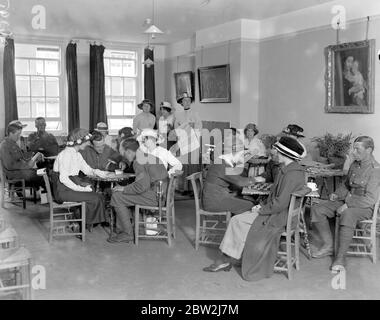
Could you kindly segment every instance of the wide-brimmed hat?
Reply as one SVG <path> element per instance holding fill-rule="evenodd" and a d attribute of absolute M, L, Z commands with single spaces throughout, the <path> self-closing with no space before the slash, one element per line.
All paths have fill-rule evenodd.
<path fill-rule="evenodd" d="M 137 105 L 138 108 L 142 110 L 143 105 L 145 104 L 149 104 L 152 109 L 153 107 L 153 103 L 148 99 L 143 99 L 141 103 Z"/>
<path fill-rule="evenodd" d="M 107 124 L 103 122 L 98 122 L 100 123 L 97 123 L 95 130 L 99 131 L 100 132 L 108 132 L 108 126 Z"/>
<path fill-rule="evenodd" d="M 273 147 L 279 152 L 283 155 L 291 159 L 295 160 L 299 160 L 304 157 L 306 156 L 306 150 L 304 146 L 295 139 L 294 138 L 283 136 L 285 137 L 281 137 L 279 141 L 275 143 Z"/>
<path fill-rule="evenodd" d="M 165 108 L 170 109 L 171 112 L 173 109 L 173 107 L 170 102 L 164 101 L 162 103 L 161 101 L 160 108 Z"/>
<path fill-rule="evenodd" d="M 25 128 L 28 125 L 26 124 L 22 124 L 21 121 L 17 120 L 15 120 L 11 121 L 8 125 L 8 126 L 12 125 L 17 127 L 21 129 Z"/>
<path fill-rule="evenodd" d="M 147 137 L 151 137 L 156 139 L 158 144 L 162 143 L 164 141 L 163 137 L 159 134 L 157 130 L 152 129 L 148 128 L 144 129 L 143 129 L 137 138 L 137 141 L 142 142 L 143 138 Z"/>
<path fill-rule="evenodd" d="M 177 103 L 180 104 L 182 103 L 183 98 L 190 98 L 191 100 L 192 96 L 189 93 L 185 92 L 183 93 L 181 93 L 177 98 Z"/>
<path fill-rule="evenodd" d="M 285 128 L 283 129 L 282 133 L 283 133 L 294 136 L 298 138 L 299 137 L 306 137 L 303 134 L 303 128 L 295 124 L 290 124 Z"/>

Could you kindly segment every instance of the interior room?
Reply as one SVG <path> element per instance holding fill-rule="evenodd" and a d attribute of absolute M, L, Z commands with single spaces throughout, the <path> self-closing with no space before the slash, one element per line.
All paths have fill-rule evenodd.
<path fill-rule="evenodd" d="M 375 0 L 133 0 L 0 0 L 0 125 L 1 202 L 0 213 L 0 300 L 139 299 L 157 300 L 372 299 L 380 299 L 378 240 L 380 232 L 378 213 L 380 197 L 380 116 L 376 102 L 380 100 L 380 2 Z"/>

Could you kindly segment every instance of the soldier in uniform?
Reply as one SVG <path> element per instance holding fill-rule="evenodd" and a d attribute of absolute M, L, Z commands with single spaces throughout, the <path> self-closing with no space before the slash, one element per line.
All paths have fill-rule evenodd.
<path fill-rule="evenodd" d="M 44 154 L 44 156 L 50 157 L 51 156 L 55 156 L 58 154 L 59 150 L 58 142 L 57 141 L 53 134 L 46 132 L 46 122 L 43 117 L 39 117 L 35 119 L 35 126 L 37 131 L 30 134 L 27 141 L 28 147 L 32 152 L 40 152 Z"/>
<path fill-rule="evenodd" d="M 330 195 L 330 201 L 312 207 L 311 212 L 314 225 L 324 243 L 320 249 L 312 254 L 315 259 L 333 255 L 333 241 L 329 223 L 327 218 L 334 218 L 336 213 L 341 216 L 339 230 L 339 245 L 337 254 L 332 265 L 332 270 L 338 270 L 346 265 L 345 256 L 353 237 L 355 227 L 358 221 L 371 218 L 374 206 L 378 197 L 380 177 L 380 165 L 374 158 L 372 154 L 374 147 L 373 139 L 367 136 L 361 136 L 355 139 L 352 153 L 354 160 L 350 167 L 345 183 L 340 186 L 335 192 Z"/>
<path fill-rule="evenodd" d="M 22 130 L 26 125 L 24 125 L 19 121 L 12 121 L 7 127 L 7 136 L 0 145 L 0 158 L 2 162 L 4 171 L 6 175 L 9 179 L 24 179 L 27 184 L 28 185 L 37 187 L 45 185 L 42 177 L 37 175 L 35 169 L 36 163 L 42 160 L 43 158 L 42 154 L 38 152 L 30 159 L 26 159 L 23 151 L 16 142 L 19 141 Z"/>

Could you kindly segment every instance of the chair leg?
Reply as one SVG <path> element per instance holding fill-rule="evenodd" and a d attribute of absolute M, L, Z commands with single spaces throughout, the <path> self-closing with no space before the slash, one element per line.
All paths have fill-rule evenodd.
<path fill-rule="evenodd" d="M 49 238 L 49 243 L 51 243 L 53 239 L 54 223 L 54 209 L 52 208 L 50 208 L 50 221 Z"/>
<path fill-rule="evenodd" d="M 167 217 L 166 218 L 167 232 L 168 246 L 170 247 L 172 243 L 172 223 L 171 210 L 168 210 L 166 213 Z"/>
<path fill-rule="evenodd" d="M 371 231 L 370 229 L 371 235 L 371 250 L 372 260 L 373 264 L 376 264 L 377 260 L 377 251 L 376 253 L 377 248 L 377 244 L 376 229 L 376 223 L 373 225 L 371 225 Z"/>
<path fill-rule="evenodd" d="M 82 202 L 81 209 L 81 219 L 82 237 L 82 242 L 85 242 L 86 224 L 86 203 L 84 202 Z"/>
<path fill-rule="evenodd" d="M 198 211 L 196 214 L 196 218 L 195 235 L 195 250 L 197 250 L 199 249 L 199 245 L 200 229 L 200 215 Z"/>
<path fill-rule="evenodd" d="M 300 237 L 299 230 L 296 230 L 295 235 L 295 252 L 296 266 L 296 270 L 299 270 L 300 268 L 300 249 Z"/>
<path fill-rule="evenodd" d="M 176 236 L 176 231 L 175 216 L 175 208 L 174 203 L 172 209 L 171 215 L 172 213 L 172 231 L 173 237 L 175 240 Z"/>
<path fill-rule="evenodd" d="M 286 237 L 286 249 L 287 253 L 286 257 L 287 261 L 287 267 L 288 279 L 291 280 L 292 280 L 293 267 L 292 258 L 291 238 L 291 237 L 292 236 L 288 235 Z"/>
<path fill-rule="evenodd" d="M 30 189 L 32 190 L 33 196 L 33 201 L 35 205 L 37 202 L 37 192 L 35 188 Z"/>
<path fill-rule="evenodd" d="M 137 204 L 135 207 L 135 217 L 134 221 L 135 225 L 135 243 L 136 247 L 138 245 L 139 231 L 139 214 L 140 212 L 139 207 Z"/>

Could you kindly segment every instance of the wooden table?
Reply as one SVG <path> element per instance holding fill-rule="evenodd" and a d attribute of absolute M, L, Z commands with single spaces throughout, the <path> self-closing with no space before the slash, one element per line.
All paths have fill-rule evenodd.
<path fill-rule="evenodd" d="M 88 178 L 94 181 L 96 181 L 96 192 L 100 192 L 104 193 L 100 190 L 100 182 L 110 182 L 111 186 L 111 190 L 114 187 L 115 183 L 123 181 L 136 176 L 132 173 L 124 173 L 120 175 L 115 174 L 114 172 L 110 172 L 108 176 L 103 178 L 104 177 L 94 176 L 88 176 Z M 110 200 L 105 193 L 105 199 L 106 211 L 108 211 L 110 219 L 110 231 L 109 238 L 111 238 L 113 234 L 114 224 L 114 218 L 113 211 L 110 205 Z"/>
<path fill-rule="evenodd" d="M 269 183 L 254 183 L 253 185 L 246 187 L 244 187 L 242 191 L 242 195 L 267 195 L 267 197 L 270 193 L 271 188 L 273 184 Z M 307 252 L 307 256 L 310 260 L 311 258 L 311 251 L 308 231 L 304 213 L 304 209 L 303 211 L 302 209 L 300 217 L 301 227 L 301 231 L 304 235 L 303 240 L 304 238 L 304 242 Z M 321 197 L 317 189 L 316 191 L 312 191 L 305 196 L 305 197 L 310 199 L 310 200 L 312 204 L 312 199 Z"/>
<path fill-rule="evenodd" d="M 310 178 L 317 178 L 319 177 L 323 179 L 322 185 L 320 189 L 320 193 L 322 196 L 322 191 L 325 187 L 325 189 L 328 195 L 331 193 L 328 187 L 327 181 L 328 177 L 333 179 L 333 193 L 336 189 L 337 185 L 336 180 L 338 178 L 343 179 L 341 178 L 347 174 L 342 170 L 337 169 L 325 168 L 307 167 L 305 171 L 306 173 L 306 179 Z"/>
<path fill-rule="evenodd" d="M 247 162 L 249 166 L 248 169 L 248 176 L 250 176 L 249 172 L 252 167 L 253 169 L 253 176 L 258 176 L 260 167 L 265 167 L 269 163 L 270 159 L 268 158 L 256 158 L 254 157 L 250 159 Z"/>

